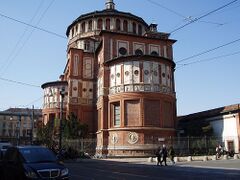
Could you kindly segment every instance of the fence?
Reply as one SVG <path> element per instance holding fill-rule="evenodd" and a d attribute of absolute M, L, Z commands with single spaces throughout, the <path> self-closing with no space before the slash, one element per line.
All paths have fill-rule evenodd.
<path fill-rule="evenodd" d="M 166 144 L 167 147 L 173 146 L 173 147 L 175 151 L 178 156 L 195 155 L 210 155 L 215 154 L 215 149 L 217 144 L 222 144 L 224 148 L 224 144 L 222 141 L 222 137 L 210 137 L 204 136 L 206 137 L 169 137 L 161 138 L 157 137 L 145 138 L 143 144 L 141 144 L 141 147 L 144 147 L 145 145 L 149 148 L 148 150 L 148 154 L 155 154 L 155 151 L 157 147 L 162 146 L 162 144 Z M 85 152 L 92 156 L 96 153 L 96 149 L 97 139 L 93 138 L 94 139 L 73 139 L 75 140 L 67 139 L 63 139 L 62 143 L 63 147 L 67 148 L 70 147 L 73 149 L 77 150 L 79 152 Z M 135 144 L 131 144 L 123 143 L 122 144 L 118 144 L 114 145 L 113 151 L 117 151 L 120 147 L 130 148 L 128 149 L 134 148 Z M 14 138 L 3 138 L 5 139 L 0 139 L 1 140 L 12 142 L 12 144 L 16 144 L 18 139 Z M 21 144 L 29 144 L 31 139 L 27 139 L 21 138 Z M 58 144 L 58 142 L 56 139 L 55 143 Z M 109 139 L 106 140 L 109 141 Z"/>

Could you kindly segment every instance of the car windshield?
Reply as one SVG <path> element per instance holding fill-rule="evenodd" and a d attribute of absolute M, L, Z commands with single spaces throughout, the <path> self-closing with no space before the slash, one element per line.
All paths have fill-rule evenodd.
<path fill-rule="evenodd" d="M 53 152 L 46 148 L 40 147 L 38 148 L 23 148 L 19 150 L 26 162 L 29 163 L 46 162 L 53 162 L 57 160 L 57 159 L 53 153 Z"/>

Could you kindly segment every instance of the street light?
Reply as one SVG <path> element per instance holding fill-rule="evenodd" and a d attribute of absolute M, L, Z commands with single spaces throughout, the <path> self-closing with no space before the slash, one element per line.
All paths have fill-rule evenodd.
<path fill-rule="evenodd" d="M 65 87 L 62 87 L 60 90 L 61 101 L 60 110 L 60 118 L 59 133 L 59 152 L 61 151 L 62 147 L 62 128 L 63 114 L 63 105 L 65 93 Z"/>

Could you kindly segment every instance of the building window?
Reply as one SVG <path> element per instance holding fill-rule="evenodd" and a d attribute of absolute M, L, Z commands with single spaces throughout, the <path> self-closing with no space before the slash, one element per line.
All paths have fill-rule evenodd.
<path fill-rule="evenodd" d="M 98 19 L 98 21 L 97 26 L 98 30 L 102 30 L 102 19 Z"/>
<path fill-rule="evenodd" d="M 120 125 L 120 103 L 119 102 L 114 104 L 113 105 L 113 113 L 114 125 L 115 127 L 119 127 Z"/>
<path fill-rule="evenodd" d="M 128 24 L 127 20 L 124 20 L 123 23 L 123 31 L 128 32 Z"/>
<path fill-rule="evenodd" d="M 78 76 L 78 70 L 79 60 L 79 56 L 78 55 L 74 55 L 74 61 L 73 70 L 73 74 L 74 76 Z"/>
<path fill-rule="evenodd" d="M 152 51 L 151 54 L 153 56 L 158 56 L 159 55 L 158 52 L 154 51 Z"/>
<path fill-rule="evenodd" d="M 136 34 L 136 23 L 134 22 L 132 23 L 133 33 Z"/>
<path fill-rule="evenodd" d="M 120 19 L 117 19 L 116 22 L 116 30 L 120 31 L 121 29 L 121 24 Z"/>
<path fill-rule="evenodd" d="M 92 21 L 91 19 L 88 23 L 88 31 L 92 31 Z"/>
<path fill-rule="evenodd" d="M 81 25 L 82 31 L 84 34 L 85 30 L 85 23 L 84 21 Z"/>
<path fill-rule="evenodd" d="M 140 25 L 138 25 L 138 35 L 142 35 L 142 26 Z"/>
<path fill-rule="evenodd" d="M 106 19 L 106 25 L 105 29 L 108 30 L 110 30 L 110 19 Z"/>
<path fill-rule="evenodd" d="M 90 41 L 84 41 L 84 50 L 89 51 L 90 51 Z"/>
<path fill-rule="evenodd" d="M 137 49 L 136 51 L 135 49 L 135 55 L 143 55 L 143 53 L 141 49 Z"/>
<path fill-rule="evenodd" d="M 122 55 L 126 55 L 127 53 L 127 49 L 123 47 L 119 48 L 119 54 Z"/>

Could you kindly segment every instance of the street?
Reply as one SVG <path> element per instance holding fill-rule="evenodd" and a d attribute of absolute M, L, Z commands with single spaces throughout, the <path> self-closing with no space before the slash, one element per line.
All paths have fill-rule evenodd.
<path fill-rule="evenodd" d="M 138 180 L 147 179 L 173 179 L 171 180 L 180 179 L 195 179 L 219 179 L 240 179 L 240 160 L 217 161 L 199 162 L 191 162 L 179 163 L 173 166 L 172 165 L 166 166 L 157 166 L 153 163 L 146 162 L 146 163 L 122 162 L 101 160 L 83 160 L 79 162 L 66 163 L 66 165 L 69 169 L 70 173 L 70 179 L 72 180 L 87 179 L 85 180 L 106 179 L 134 179 Z"/>

